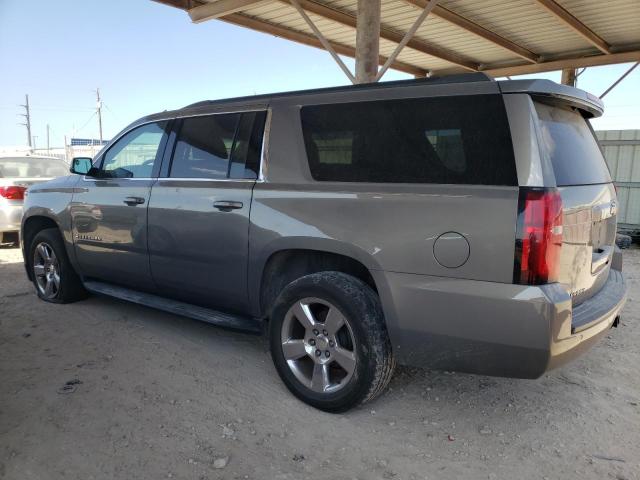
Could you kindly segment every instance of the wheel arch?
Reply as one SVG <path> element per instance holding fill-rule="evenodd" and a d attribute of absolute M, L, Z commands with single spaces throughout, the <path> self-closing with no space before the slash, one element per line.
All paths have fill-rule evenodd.
<path fill-rule="evenodd" d="M 40 214 L 36 214 L 23 219 L 20 238 L 26 271 L 29 279 L 33 281 L 33 275 L 30 266 L 29 249 L 32 241 L 36 234 L 44 229 L 55 228 L 62 234 L 60 226 L 55 219 L 47 215 Z"/>
<path fill-rule="evenodd" d="M 377 264 L 372 258 L 369 262 L 361 255 L 341 246 L 331 242 L 316 242 L 312 245 L 301 242 L 281 244 L 261 256 L 263 259 L 253 279 L 254 288 L 250 290 L 257 293 L 253 299 L 260 316 L 268 318 L 271 305 L 285 286 L 294 280 L 306 275 L 323 271 L 337 271 L 348 274 L 360 279 L 378 293 L 379 285 L 371 271 L 378 270 Z"/>

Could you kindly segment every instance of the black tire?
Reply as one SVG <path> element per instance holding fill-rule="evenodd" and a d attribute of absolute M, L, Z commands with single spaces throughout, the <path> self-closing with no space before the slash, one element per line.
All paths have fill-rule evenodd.
<path fill-rule="evenodd" d="M 630 247 L 632 243 L 632 237 L 628 235 L 622 234 L 617 234 L 616 237 L 616 242 L 617 246 L 621 249 L 626 249 Z"/>
<path fill-rule="evenodd" d="M 377 294 L 366 284 L 353 276 L 339 272 L 329 271 L 311 274 L 300 278 L 286 286 L 276 300 L 271 311 L 269 333 L 271 354 L 277 371 L 287 388 L 297 397 L 306 403 L 321 410 L 334 413 L 343 412 L 371 400 L 383 392 L 391 378 L 395 367 L 395 361 L 385 325 L 383 311 Z M 355 356 L 355 365 L 349 378 L 343 382 L 338 382 L 333 388 L 340 388 L 334 392 L 316 392 L 297 378 L 287 361 L 283 349 L 283 325 L 290 310 L 302 300 L 312 298 L 327 302 L 338 309 L 349 328 L 348 333 L 353 338 L 351 354 Z M 303 355 L 300 359 L 315 362 L 312 355 Z"/>
<path fill-rule="evenodd" d="M 53 303 L 70 303 L 86 298 L 89 294 L 84 288 L 80 279 L 70 263 L 60 232 L 55 227 L 39 231 L 34 237 L 29 247 L 27 260 L 35 289 L 37 294 L 42 300 Z M 45 274 L 51 273 L 51 266 L 59 277 L 58 284 L 50 293 L 43 289 L 40 282 L 47 280 L 36 273 L 36 267 L 40 264 L 38 260 L 44 258 L 40 253 L 35 251 L 40 247 L 51 249 L 56 260 L 54 265 L 44 262 Z M 42 273 L 42 267 L 37 272 Z"/>

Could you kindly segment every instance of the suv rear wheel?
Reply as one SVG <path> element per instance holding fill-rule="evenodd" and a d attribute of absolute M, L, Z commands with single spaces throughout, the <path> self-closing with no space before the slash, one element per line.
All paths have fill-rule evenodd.
<path fill-rule="evenodd" d="M 382 392 L 391 378 L 395 365 L 379 299 L 374 291 L 362 281 L 352 276 L 339 272 L 321 272 L 302 277 L 289 284 L 279 296 L 273 308 L 269 326 L 271 352 L 278 373 L 291 392 L 305 402 L 319 409 L 331 412 L 341 412 L 370 400 Z"/>
<path fill-rule="evenodd" d="M 70 303 L 84 298 L 88 295 L 79 278 L 70 263 L 59 231 L 53 227 L 39 232 L 34 236 L 29 249 L 29 259 L 33 280 L 37 295 L 43 300 L 54 303 Z"/>

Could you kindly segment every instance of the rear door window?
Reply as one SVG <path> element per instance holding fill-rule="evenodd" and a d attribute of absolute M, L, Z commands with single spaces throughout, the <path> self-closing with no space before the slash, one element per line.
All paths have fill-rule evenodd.
<path fill-rule="evenodd" d="M 218 115 L 193 117 L 184 119 L 176 143 L 169 177 L 176 178 L 190 178 L 223 179 L 227 178 L 230 158 L 240 114 L 222 114 Z"/>
<path fill-rule="evenodd" d="M 550 158 L 558 186 L 580 185 L 606 183 L 611 182 L 610 174 L 594 133 L 586 119 L 581 116 L 579 112 L 569 108 L 562 108 L 535 102 L 536 108 L 539 117 L 540 139 L 542 149 Z"/>
<path fill-rule="evenodd" d="M 504 104 L 501 95 L 462 96 L 392 100 L 311 106 L 301 108 L 301 116 L 305 145 L 312 177 L 318 181 L 463 184 L 498 185 L 518 185 L 513 150 Z"/>
<path fill-rule="evenodd" d="M 258 174 L 266 112 L 248 112 L 244 113 L 219 114 L 184 118 L 178 133 L 169 173 L 170 178 L 233 179 L 256 179 Z"/>

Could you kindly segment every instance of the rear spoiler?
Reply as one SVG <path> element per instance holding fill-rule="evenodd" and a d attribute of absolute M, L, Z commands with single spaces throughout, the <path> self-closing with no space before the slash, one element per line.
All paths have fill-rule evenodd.
<path fill-rule="evenodd" d="M 532 79 L 534 80 L 511 80 L 497 82 L 502 93 L 506 94 L 519 93 L 526 93 L 539 100 L 545 103 L 553 104 L 557 103 L 570 104 L 583 111 L 587 117 L 598 117 L 602 115 L 604 110 L 604 104 L 600 98 L 592 94 L 574 87 L 564 85 L 548 80 Z"/>

